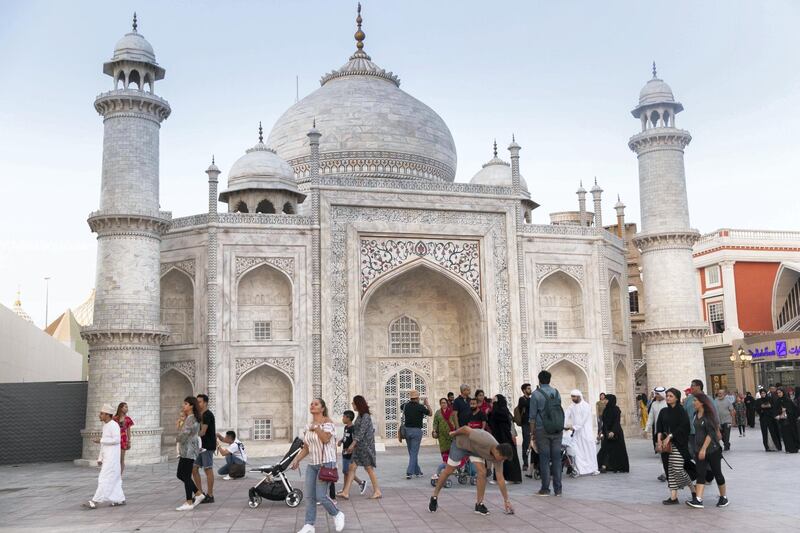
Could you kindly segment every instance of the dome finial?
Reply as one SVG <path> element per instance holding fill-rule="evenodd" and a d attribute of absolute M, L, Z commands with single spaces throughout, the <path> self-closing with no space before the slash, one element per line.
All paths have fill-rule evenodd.
<path fill-rule="evenodd" d="M 362 24 L 363 20 L 361 16 L 361 5 L 359 1 L 357 8 L 357 16 L 356 20 L 357 24 L 357 30 L 354 35 L 355 39 L 357 43 L 357 48 L 359 51 L 363 50 L 364 46 L 365 33 L 362 30 Z"/>
<path fill-rule="evenodd" d="M 316 121 L 315 117 L 313 117 L 312 122 L 312 128 L 316 128 Z"/>
<path fill-rule="evenodd" d="M 135 34 L 137 31 L 138 26 L 137 15 L 135 11 L 133 14 L 132 29 Z"/>
<path fill-rule="evenodd" d="M 213 153 L 212 156 L 212 165 L 215 165 L 215 157 Z"/>
<path fill-rule="evenodd" d="M 497 158 L 498 154 L 497 147 L 497 143 L 496 139 L 494 139 L 493 148 L 493 154 L 494 158 Z"/>
<path fill-rule="evenodd" d="M 263 130 L 261 121 L 259 121 L 259 130 L 258 128 L 259 136 L 259 143 L 263 143 Z"/>
<path fill-rule="evenodd" d="M 657 74 L 656 63 L 654 60 L 652 64 L 652 69 L 653 79 L 657 79 Z"/>

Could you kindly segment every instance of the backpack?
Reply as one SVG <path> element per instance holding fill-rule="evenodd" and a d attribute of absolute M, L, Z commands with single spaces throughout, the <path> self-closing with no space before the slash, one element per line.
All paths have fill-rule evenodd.
<path fill-rule="evenodd" d="M 513 421 L 516 425 L 521 427 L 522 425 L 522 415 L 519 406 L 516 406 L 513 412 Z"/>
<path fill-rule="evenodd" d="M 557 391 L 555 395 L 551 394 L 550 397 L 540 390 L 536 390 L 545 398 L 545 406 L 541 413 L 544 429 L 547 434 L 554 434 L 561 433 L 564 428 L 564 422 L 565 418 L 563 409 L 560 402 L 556 399 Z"/>

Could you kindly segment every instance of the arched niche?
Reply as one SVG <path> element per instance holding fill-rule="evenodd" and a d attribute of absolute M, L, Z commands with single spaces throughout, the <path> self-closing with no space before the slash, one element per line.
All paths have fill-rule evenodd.
<path fill-rule="evenodd" d="M 293 385 L 288 376 L 281 371 L 267 364 L 262 364 L 245 373 L 239 380 L 237 387 L 237 435 L 243 440 L 270 442 L 290 442 L 293 437 Z"/>
<path fill-rule="evenodd" d="M 193 280 L 184 272 L 176 268 L 172 268 L 161 277 L 160 301 L 161 319 L 161 324 L 170 328 L 170 336 L 164 345 L 171 345 L 190 344 L 194 342 L 194 291 Z"/>
<path fill-rule="evenodd" d="M 163 429 L 162 438 L 162 445 L 168 454 L 174 453 L 177 431 L 176 423 L 185 398 L 190 396 L 194 396 L 192 383 L 186 375 L 175 369 L 170 369 L 161 375 L 160 384 L 160 424 Z"/>
<path fill-rule="evenodd" d="M 449 391 L 457 391 L 460 384 L 465 383 L 474 388 L 487 386 L 489 364 L 485 350 L 486 327 L 481 304 L 474 290 L 457 277 L 423 259 L 399 268 L 377 280 L 364 295 L 361 308 L 360 354 L 365 366 L 364 370 L 365 382 L 363 388 L 368 399 L 379 400 L 386 397 L 387 375 L 385 369 L 408 368 L 425 380 L 428 395 L 433 403 Z M 380 408 L 375 415 L 379 433 L 391 436 L 394 420 Z M 403 346 L 402 331 L 393 331 L 393 326 L 404 322 L 406 350 L 392 351 L 393 332 L 402 335 L 398 338 Z"/>
<path fill-rule="evenodd" d="M 629 375 L 624 364 L 620 361 L 617 365 L 615 372 L 615 394 L 617 397 L 617 402 L 622 414 L 621 422 L 624 426 L 626 424 L 632 411 L 631 385 Z"/>
<path fill-rule="evenodd" d="M 551 374 L 551 386 L 559 390 L 562 401 L 562 405 L 566 411 L 571 401 L 569 392 L 574 389 L 580 390 L 584 395 L 588 395 L 588 380 L 586 374 L 582 368 L 568 360 L 564 359 L 559 361 L 547 369 Z"/>
<path fill-rule="evenodd" d="M 583 296 L 581 287 L 575 278 L 560 270 L 556 270 L 541 280 L 538 291 L 540 318 L 538 327 L 540 338 L 581 338 L 585 337 L 584 328 L 584 319 Z"/>
<path fill-rule="evenodd" d="M 292 285 L 286 275 L 268 264 L 264 263 L 244 273 L 239 280 L 237 290 L 237 310 L 235 340 L 242 341 L 266 342 L 292 340 L 293 313 L 292 308 Z"/>
<path fill-rule="evenodd" d="M 626 316 L 625 309 L 623 302 L 624 296 L 616 277 L 611 280 L 609 290 L 610 312 L 611 316 L 612 336 L 615 341 L 623 342 L 624 338 L 624 320 Z"/>
<path fill-rule="evenodd" d="M 273 203 L 267 199 L 262 199 L 258 204 L 256 208 L 256 213 L 270 214 L 274 214 L 276 212 Z"/>

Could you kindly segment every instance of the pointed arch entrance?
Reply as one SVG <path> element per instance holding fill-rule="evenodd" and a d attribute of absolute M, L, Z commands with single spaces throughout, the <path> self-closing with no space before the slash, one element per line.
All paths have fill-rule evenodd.
<path fill-rule="evenodd" d="M 160 424 L 163 429 L 162 438 L 162 447 L 168 453 L 173 454 L 177 433 L 176 421 L 184 399 L 190 396 L 194 396 L 192 383 L 186 375 L 173 368 L 162 374 L 160 381 Z"/>
<path fill-rule="evenodd" d="M 452 391 L 457 394 L 459 385 L 464 382 L 474 388 L 489 388 L 485 325 L 481 302 L 475 291 L 454 275 L 425 260 L 420 260 L 397 269 L 374 283 L 366 293 L 361 304 L 360 359 L 364 364 L 364 391 L 369 401 L 385 408 L 375 416 L 379 434 L 387 438 L 395 437 L 400 418 L 393 412 L 406 398 L 411 389 L 405 390 L 404 385 L 413 386 L 435 406 L 439 398 Z"/>
<path fill-rule="evenodd" d="M 588 381 L 584 370 L 577 365 L 565 359 L 563 359 L 547 369 L 551 374 L 551 385 L 555 388 L 561 391 L 562 406 L 566 410 L 570 404 L 570 398 L 569 391 L 576 389 L 580 390 L 584 395 L 588 395 Z"/>

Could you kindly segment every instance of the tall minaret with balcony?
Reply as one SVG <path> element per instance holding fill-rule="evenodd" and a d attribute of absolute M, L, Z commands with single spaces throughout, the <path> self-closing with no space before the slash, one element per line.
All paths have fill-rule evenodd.
<path fill-rule="evenodd" d="M 631 112 L 641 123 L 641 132 L 630 138 L 629 147 L 638 155 L 641 216 L 641 233 L 633 240 L 641 252 L 643 278 L 647 291 L 645 303 L 646 326 L 639 331 L 646 346 L 646 361 L 649 386 L 676 387 L 680 390 L 688 386 L 693 378 L 704 379 L 703 338 L 707 329 L 700 315 L 697 276 L 692 260 L 692 245 L 700 235 L 690 227 L 684 165 L 684 150 L 691 140 L 690 132 L 675 128 L 675 116 L 684 109 L 674 98 L 671 88 L 658 77 L 653 63 L 653 76 L 640 92 L 639 105 Z"/>
<path fill-rule="evenodd" d="M 157 64 L 153 48 L 138 31 L 135 13 L 132 30 L 117 42 L 112 59 L 104 64 L 102 71 L 113 79 L 113 89 L 98 96 L 93 104 L 98 113 L 103 116 L 104 130 L 100 208 L 89 216 L 88 223 L 97 236 L 96 289 L 93 324 L 84 328 L 82 334 L 89 344 L 89 369 L 86 426 L 83 432 L 83 461 L 95 461 L 98 455 L 98 446 L 91 441 L 100 435 L 99 408 L 106 403 L 116 406 L 118 402 L 125 401 L 136 418 L 136 425 L 132 428 L 134 445 L 125 460 L 132 463 L 149 463 L 161 461 L 160 392 L 160 345 L 168 336 L 167 329 L 160 324 L 160 288 L 159 273 L 161 236 L 170 224 L 170 213 L 159 210 L 159 126 L 170 114 L 170 105 L 154 93 L 155 82 L 164 78 L 165 70 Z"/>

